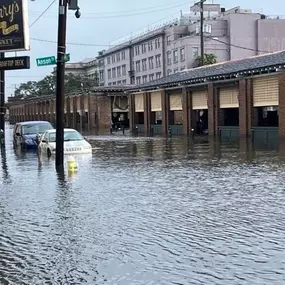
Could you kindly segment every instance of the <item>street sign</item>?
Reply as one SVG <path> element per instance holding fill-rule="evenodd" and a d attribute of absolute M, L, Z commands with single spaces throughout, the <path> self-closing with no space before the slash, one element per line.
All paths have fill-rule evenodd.
<path fill-rule="evenodd" d="M 24 56 L 20 57 L 12 57 L 1 59 L 0 60 L 0 70 L 13 70 L 26 69 L 30 69 L 30 57 L 28 56 Z"/>
<path fill-rule="evenodd" d="M 65 62 L 66 62 L 70 61 L 70 54 L 65 54 L 65 58 L 64 56 Z"/>
<path fill-rule="evenodd" d="M 56 65 L 56 60 L 55 56 L 51 56 L 49 57 L 38 58 L 36 59 L 37 65 L 37 66 L 41 66 Z M 70 54 L 66 54 L 64 57 L 65 62 L 71 61 L 70 60 Z"/>
<path fill-rule="evenodd" d="M 41 66 L 54 65 L 56 64 L 56 60 L 55 56 L 49 56 L 51 57 L 38 58 L 36 59 L 37 65 L 37 66 Z"/>

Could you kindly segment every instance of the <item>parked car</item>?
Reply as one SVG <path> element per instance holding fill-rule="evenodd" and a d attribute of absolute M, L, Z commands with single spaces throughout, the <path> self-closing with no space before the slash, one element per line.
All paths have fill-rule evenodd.
<path fill-rule="evenodd" d="M 24 122 L 20 122 L 15 125 L 13 133 L 13 143 L 14 147 L 20 146 L 23 149 L 33 149 L 37 148 L 38 144 L 39 136 L 40 136 L 48 130 L 53 129 L 53 127 L 50 122 L 46 121 L 28 121 Z"/>
<path fill-rule="evenodd" d="M 77 131 L 73 129 L 68 128 L 64 128 L 64 154 L 88 154 L 92 153 L 92 148 L 91 146 L 81 134 Z M 53 130 L 49 130 L 44 133 L 41 138 L 39 145 L 39 153 L 42 154 L 46 155 L 49 157 L 55 154 L 56 150 L 56 131 L 54 128 Z"/>

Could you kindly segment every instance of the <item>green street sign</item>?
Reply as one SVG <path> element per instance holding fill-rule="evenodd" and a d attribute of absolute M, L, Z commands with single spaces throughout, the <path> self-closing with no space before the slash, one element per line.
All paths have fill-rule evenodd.
<path fill-rule="evenodd" d="M 41 66 L 56 65 L 56 60 L 55 56 L 49 56 L 51 57 L 38 58 L 36 59 L 37 65 L 37 66 Z M 66 62 L 70 61 L 70 54 L 65 54 L 64 59 L 65 63 Z"/>
<path fill-rule="evenodd" d="M 37 65 L 37 66 L 41 66 L 54 65 L 56 64 L 56 60 L 55 56 L 49 56 L 51 57 L 38 58 L 36 59 Z"/>
<path fill-rule="evenodd" d="M 65 54 L 64 58 L 65 62 L 71 61 L 70 60 L 70 54 Z"/>

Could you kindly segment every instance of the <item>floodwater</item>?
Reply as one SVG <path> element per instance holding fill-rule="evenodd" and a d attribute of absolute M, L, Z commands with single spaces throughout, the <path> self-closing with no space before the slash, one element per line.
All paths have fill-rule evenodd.
<path fill-rule="evenodd" d="M 13 150 L 11 142 L 11 130 L 7 129 L 6 148 L 1 150 L 0 185 L 0 284 L 35 284 L 146 285 L 183 284 L 260 285 L 285 284 L 285 181 L 284 174 L 285 168 L 284 151 L 271 149 L 261 149 L 253 151 L 242 146 L 205 143 L 195 145 L 181 138 L 132 138 L 121 136 L 99 136 L 93 138 L 93 155 L 77 157 L 79 165 L 78 173 L 65 175 L 64 180 L 55 173 L 53 159 L 38 158 L 36 153 L 23 153 Z"/>

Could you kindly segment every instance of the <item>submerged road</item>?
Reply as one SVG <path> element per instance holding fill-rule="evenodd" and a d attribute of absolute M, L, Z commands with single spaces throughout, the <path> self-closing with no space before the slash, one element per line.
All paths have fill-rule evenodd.
<path fill-rule="evenodd" d="M 285 284 L 285 194 L 284 157 L 274 150 L 260 150 L 248 153 L 236 146 L 224 145 L 220 147 L 203 144 L 193 145 L 182 138 L 134 138 L 109 136 L 92 138 L 93 156 L 77 157 L 79 165 L 78 173 L 66 175 L 64 181 L 58 178 L 54 169 L 54 159 L 40 158 L 34 152 L 24 153 L 12 150 L 11 129 L 7 129 L 6 148 L 1 150 L 0 185 L 0 284 L 65 284 L 152 285 L 175 284 L 263 285 Z"/>

